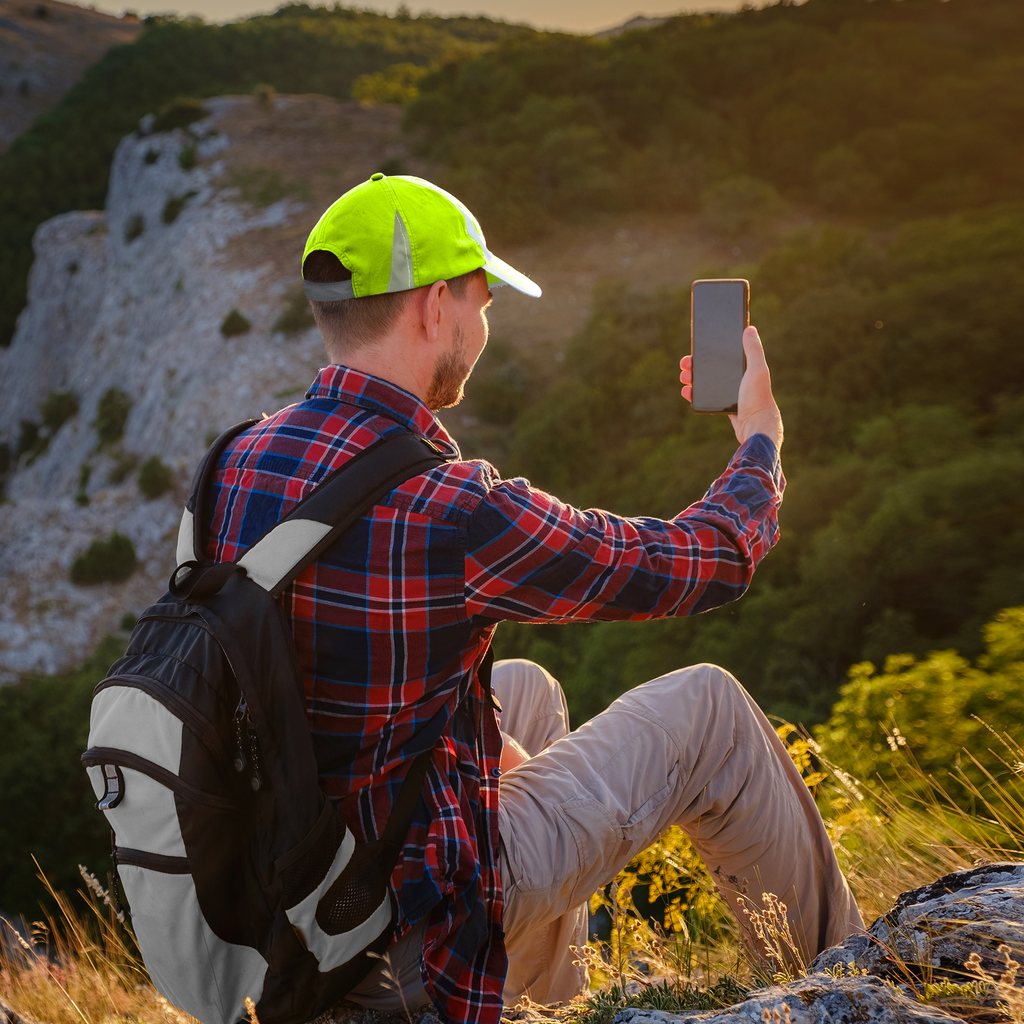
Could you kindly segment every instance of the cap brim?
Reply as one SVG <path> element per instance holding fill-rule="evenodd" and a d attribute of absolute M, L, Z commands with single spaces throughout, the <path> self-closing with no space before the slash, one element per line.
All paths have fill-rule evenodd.
<path fill-rule="evenodd" d="M 492 254 L 484 265 L 484 270 L 498 282 L 507 284 L 522 293 L 534 298 L 540 298 L 543 290 L 529 278 Z"/>

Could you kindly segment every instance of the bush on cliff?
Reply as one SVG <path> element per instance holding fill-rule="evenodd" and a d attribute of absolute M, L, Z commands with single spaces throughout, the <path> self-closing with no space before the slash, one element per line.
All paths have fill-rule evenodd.
<path fill-rule="evenodd" d="M 98 404 L 96 416 L 92 424 L 98 435 L 100 448 L 121 440 L 132 404 L 128 395 L 122 390 L 116 387 L 111 387 L 104 392 Z"/>
<path fill-rule="evenodd" d="M 170 490 L 174 484 L 174 470 L 166 464 L 155 454 L 143 462 L 139 470 L 138 481 L 139 490 L 149 500 L 155 499 Z"/>
<path fill-rule="evenodd" d="M 70 581 L 79 585 L 90 585 L 106 582 L 121 582 L 129 578 L 135 570 L 137 562 L 134 546 L 130 539 L 115 530 L 106 541 L 93 541 L 85 552 L 75 558 L 70 571 Z"/>

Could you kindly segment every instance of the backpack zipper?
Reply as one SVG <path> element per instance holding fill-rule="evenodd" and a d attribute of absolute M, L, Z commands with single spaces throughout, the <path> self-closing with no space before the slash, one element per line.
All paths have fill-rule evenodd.
<path fill-rule="evenodd" d="M 94 695 L 104 689 L 120 685 L 127 685 L 142 690 L 165 706 L 198 736 L 201 740 L 221 763 L 230 763 L 231 759 L 215 727 L 183 697 L 176 691 L 165 683 L 152 677 L 131 673 L 125 673 L 112 675 L 99 683 L 94 690 Z"/>
<path fill-rule="evenodd" d="M 171 790 L 184 799 L 216 809 L 237 814 L 241 813 L 237 805 L 229 799 L 201 790 L 167 769 L 133 752 L 116 748 L 102 747 L 91 747 L 81 755 L 82 763 L 87 767 L 110 764 L 138 771 Z"/>
<path fill-rule="evenodd" d="M 234 719 L 237 742 L 237 749 L 233 763 L 236 772 L 241 773 L 245 771 L 247 764 L 251 764 L 252 772 L 250 779 L 250 788 L 256 793 L 262 788 L 262 777 L 259 770 L 258 743 L 258 736 L 254 725 L 251 719 L 246 701 L 243 694 L 236 709 Z M 248 742 L 250 753 L 250 761 L 246 761 L 245 744 L 243 740 L 243 725 Z"/>

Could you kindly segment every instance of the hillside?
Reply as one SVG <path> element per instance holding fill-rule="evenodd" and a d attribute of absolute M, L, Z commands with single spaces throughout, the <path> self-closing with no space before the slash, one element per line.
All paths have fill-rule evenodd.
<path fill-rule="evenodd" d="M 303 3 L 280 8 L 272 14 L 225 25 L 206 25 L 199 19 L 147 18 L 144 32 L 134 45 L 110 50 L 54 110 L 19 137 L 0 163 L 0 347 L 9 344 L 25 301 L 33 231 L 44 221 L 66 211 L 103 207 L 113 153 L 122 137 L 136 128 L 140 118 L 183 96 L 205 97 L 249 91 L 262 82 L 284 93 L 314 92 L 347 100 L 354 79 L 398 63 L 425 65 L 476 53 L 497 41 L 529 34 L 530 30 L 483 18 L 395 17 L 343 7 L 315 8 Z"/>
<path fill-rule="evenodd" d="M 49 0 L 31 3 L 24 0 L 0 0 L 0 156 L 6 151 L 16 137 L 25 132 L 39 115 L 53 108 L 84 74 L 110 47 L 132 43 L 143 29 L 137 18 L 120 19 L 75 5 Z"/>
<path fill-rule="evenodd" d="M 0 469 L 9 502 L 0 506 L 0 680 L 23 721 L 45 723 L 5 754 L 14 816 L 39 808 L 32 840 L 71 888 L 79 853 L 98 864 L 107 839 L 84 788 L 49 786 L 72 768 L 23 777 L 54 734 L 70 766 L 78 750 L 88 692 L 139 610 L 163 592 L 188 479 L 210 437 L 228 424 L 297 399 L 325 358 L 296 283 L 302 242 L 324 205 L 375 170 L 411 171 L 448 185 L 478 212 L 494 250 L 545 287 L 540 301 L 497 289 L 490 344 L 460 406 L 443 416 L 464 449 L 578 504 L 638 515 L 673 515 L 703 493 L 735 448 L 725 420 L 692 415 L 678 396 L 677 361 L 688 348 L 689 282 L 699 276 L 747 276 L 787 427 L 782 537 L 742 601 L 691 620 L 565 627 L 502 623 L 497 654 L 532 656 L 559 676 L 578 724 L 631 685 L 687 662 L 715 661 L 734 671 L 768 710 L 820 728 L 817 735 L 865 772 L 892 768 L 895 739 L 875 727 L 903 699 L 912 743 L 923 750 L 933 720 L 947 742 L 921 763 L 950 764 L 971 713 L 992 714 L 1006 737 L 1020 739 L 1018 643 L 1012 669 L 993 682 L 993 635 L 1024 596 L 1024 350 L 1018 310 L 1024 293 L 1024 229 L 1019 78 L 1024 50 L 1018 0 L 811 0 L 723 17 L 688 17 L 598 40 L 532 32 L 479 19 L 404 19 L 302 6 L 228 27 L 154 21 L 135 45 L 114 51 L 0 162 L 0 256 L 12 344 L 0 352 Z M 433 67 L 404 112 L 389 104 L 365 107 L 350 98 L 356 79 L 406 62 Z M 127 579 L 72 583 L 75 559 L 116 531 L 132 543 L 136 566 Z M 13 908 L 29 905 L 34 871 L 19 833 L 0 859 L 0 881 Z M 143 466 L 155 464 L 159 487 L 144 484 Z M 79 672 L 83 660 L 106 633 L 115 634 Z"/>

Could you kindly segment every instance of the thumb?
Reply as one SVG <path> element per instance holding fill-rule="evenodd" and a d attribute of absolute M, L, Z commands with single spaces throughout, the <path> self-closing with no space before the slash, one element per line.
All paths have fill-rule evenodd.
<path fill-rule="evenodd" d="M 742 342 L 748 370 L 767 374 L 769 373 L 762 343 L 756 328 L 753 326 L 749 326 L 743 331 Z"/>

